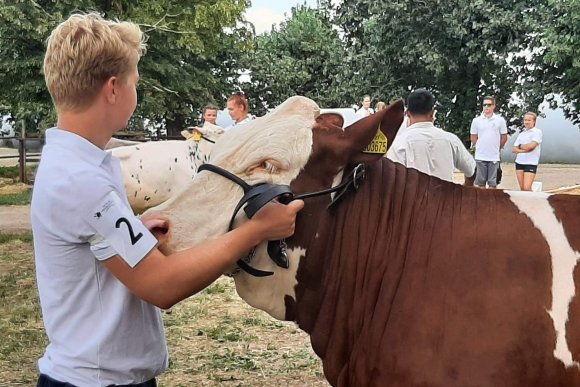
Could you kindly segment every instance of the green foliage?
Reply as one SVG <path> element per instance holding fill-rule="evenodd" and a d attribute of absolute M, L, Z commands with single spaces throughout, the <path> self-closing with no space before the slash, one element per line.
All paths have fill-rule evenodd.
<path fill-rule="evenodd" d="M 533 52 L 533 66 L 534 72 L 526 80 L 524 91 L 541 102 L 545 94 L 552 107 L 562 107 L 567 116 L 577 124 L 580 123 L 580 54 L 580 0 L 548 0 L 546 5 L 534 16 L 536 20 L 541 19 L 536 28 L 537 48 Z"/>
<path fill-rule="evenodd" d="M 438 100 L 437 124 L 467 139 L 471 120 L 480 110 L 481 98 L 485 95 L 494 95 L 498 102 L 499 112 L 509 119 L 520 115 L 522 107 L 509 105 L 510 97 L 515 90 L 520 69 L 508 63 L 508 54 L 517 52 L 528 45 L 533 23 L 527 16 L 541 1 L 505 0 L 477 0 L 466 2 L 457 0 L 409 1 L 344 0 L 337 8 L 335 21 L 343 30 L 346 43 L 349 49 L 348 64 L 353 71 L 352 88 L 353 95 L 369 94 L 378 99 L 389 100 L 407 96 L 410 90 L 421 86 L 433 91 Z"/>
<path fill-rule="evenodd" d="M 0 84 L 5 85 L 0 91 L 0 114 L 10 112 L 14 120 L 25 124 L 27 131 L 46 128 L 54 124 L 55 116 L 50 97 L 44 83 L 42 65 L 45 47 L 44 42 L 54 27 L 76 10 L 102 12 L 106 17 L 132 21 L 139 24 L 149 37 L 148 54 L 143 57 L 140 64 L 141 81 L 139 91 L 141 100 L 132 123 L 133 128 L 142 129 L 143 118 L 167 125 L 171 134 L 176 134 L 185 125 L 192 123 L 199 114 L 199 110 L 208 102 L 223 102 L 223 97 L 236 81 L 234 64 L 241 52 L 248 48 L 245 41 L 253 36 L 243 20 L 242 12 L 249 6 L 249 0 L 149 0 L 137 2 L 126 0 L 71 0 L 53 1 L 11 0 L 0 4 Z"/>
<path fill-rule="evenodd" d="M 345 103 L 345 99 L 340 97 L 338 85 L 344 51 L 340 39 L 328 21 L 316 10 L 301 6 L 292 9 L 291 18 L 280 25 L 279 30 L 275 30 L 257 37 L 254 50 L 245 57 L 242 64 L 250 72 L 251 82 L 243 86 L 251 104 L 253 113 L 260 115 L 294 95 L 301 95 L 311 98 L 324 107 L 336 107 Z"/>

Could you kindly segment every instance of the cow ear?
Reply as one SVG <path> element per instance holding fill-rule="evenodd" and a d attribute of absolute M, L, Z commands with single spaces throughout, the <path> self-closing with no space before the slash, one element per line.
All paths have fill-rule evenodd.
<path fill-rule="evenodd" d="M 391 145 L 403 121 L 404 113 L 404 104 L 402 98 L 392 103 L 379 112 L 357 121 L 345 129 L 345 135 L 348 140 L 350 153 L 349 160 L 352 163 L 366 163 L 381 159 Z M 379 129 L 386 138 L 386 146 L 376 143 L 370 145 L 377 134 Z M 375 149 L 367 149 L 367 147 L 373 148 Z"/>
<path fill-rule="evenodd" d="M 344 119 L 341 114 L 335 113 L 324 113 L 322 114 L 321 114 L 317 117 L 316 122 L 320 124 L 328 124 L 336 126 L 340 128 L 342 128 L 344 123 Z"/>

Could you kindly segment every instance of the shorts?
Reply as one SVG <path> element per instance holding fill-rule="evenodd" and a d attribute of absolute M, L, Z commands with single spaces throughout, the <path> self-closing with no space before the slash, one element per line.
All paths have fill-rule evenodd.
<path fill-rule="evenodd" d="M 538 166 L 537 165 L 523 164 L 515 163 L 516 167 L 516 171 L 521 170 L 522 170 L 526 173 L 532 173 L 536 174 Z"/>
<path fill-rule="evenodd" d="M 498 169 L 500 164 L 499 161 L 488 161 L 476 160 L 477 169 L 476 170 L 476 177 L 474 183 L 477 186 L 485 187 L 486 185 L 490 187 L 496 187 L 498 183 L 497 182 L 497 175 Z"/>

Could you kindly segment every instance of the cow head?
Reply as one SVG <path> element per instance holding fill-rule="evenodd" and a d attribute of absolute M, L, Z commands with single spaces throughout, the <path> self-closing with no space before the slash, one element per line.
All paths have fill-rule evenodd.
<path fill-rule="evenodd" d="M 379 129 L 385 134 L 390 145 L 403 119 L 403 104 L 401 100 L 390 105 L 387 109 L 356 122 L 343 130 L 341 116 L 332 113 L 320 115 L 318 106 L 312 101 L 303 97 L 292 97 L 272 112 L 245 125 L 226 132 L 217 142 L 211 157 L 211 163 L 231 172 L 250 184 L 264 183 L 291 184 L 295 193 L 316 191 L 331 187 L 352 164 L 373 162 L 382 157 L 384 153 L 368 153 L 364 151 L 375 137 Z M 164 212 L 172 221 L 172 227 L 166 247 L 168 252 L 184 249 L 227 232 L 228 223 L 236 205 L 244 193 L 239 186 L 220 176 L 203 170 L 183 192 L 154 210 Z M 275 273 L 270 277 L 254 278 L 240 271 L 235 277 L 238 292 L 250 305 L 264 310 L 280 320 L 285 318 L 285 297 L 293 297 L 297 268 L 306 251 L 297 242 L 290 251 L 290 269 L 279 268 L 270 259 L 266 251 L 266 244 L 259 246 L 252 262 L 252 266 Z M 308 218 L 314 216 L 313 203 L 322 199 L 307 201 L 304 210 L 299 213 L 297 226 L 313 220 Z M 241 215 L 239 221 L 245 221 Z"/>

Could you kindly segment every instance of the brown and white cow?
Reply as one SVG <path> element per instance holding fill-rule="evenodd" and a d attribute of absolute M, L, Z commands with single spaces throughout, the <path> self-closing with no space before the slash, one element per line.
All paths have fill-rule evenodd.
<path fill-rule="evenodd" d="M 203 136 L 197 141 L 161 141 L 142 143 L 112 139 L 106 147 L 111 153 L 120 160 L 123 179 L 129 202 L 134 212 L 141 213 L 150 208 L 158 205 L 169 199 L 175 192 L 179 192 L 190 182 L 197 173 L 198 167 L 209 160 L 209 156 L 215 142 L 224 131 L 222 128 L 208 123 L 202 128 L 198 128 Z"/>
<path fill-rule="evenodd" d="M 404 114 L 401 101 L 342 130 L 338 116 L 318 116 L 318 106 L 307 98 L 293 97 L 270 114 L 246 125 L 243 131 L 231 130 L 220 139 L 210 161 L 249 182 L 290 183 L 296 193 L 315 191 L 330 187 L 357 162 L 366 162 L 366 178 L 357 192 L 349 193 L 327 210 L 331 194 L 309 200 L 297 217 L 296 233 L 289 241 L 290 269 L 276 267 L 260 245 L 251 264 L 257 268 L 274 272 L 272 277 L 256 278 L 241 272 L 234 277 L 238 293 L 250 304 L 278 318 L 294 321 L 311 336 L 312 347 L 322 360 L 326 377 L 334 386 L 504 386 L 509 387 L 580 386 L 580 299 L 575 291 L 580 284 L 580 196 L 554 195 L 468 188 L 431 177 L 378 156 L 361 153 L 379 128 L 392 140 Z M 230 216 L 243 192 L 236 184 L 208 171 L 202 171 L 185 191 L 157 208 L 173 219 L 167 250 L 179 250 L 226 232 Z"/>

